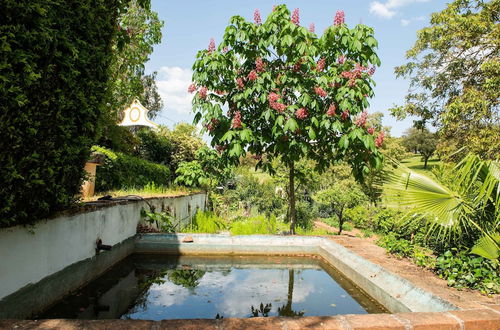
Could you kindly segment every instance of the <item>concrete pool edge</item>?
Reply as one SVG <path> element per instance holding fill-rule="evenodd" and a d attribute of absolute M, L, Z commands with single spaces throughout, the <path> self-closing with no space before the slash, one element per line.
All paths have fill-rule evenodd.
<path fill-rule="evenodd" d="M 326 238 L 317 236 L 281 236 L 265 235 L 237 236 L 206 234 L 141 234 L 136 237 L 135 252 L 142 253 L 162 253 L 186 255 L 194 254 L 255 255 L 317 255 L 338 270 L 364 291 L 393 313 L 406 312 L 433 312 L 458 310 L 458 307 L 436 295 L 422 289 L 411 282 L 363 258 L 346 248 Z M 187 238 L 192 238 L 193 242 L 186 243 L 182 242 Z"/>
<path fill-rule="evenodd" d="M 482 309 L 463 310 L 444 312 L 430 312 L 414 313 L 349 315 L 333 316 L 314 316 L 297 318 L 285 317 L 231 318 L 217 320 L 211 319 L 182 319 L 157 321 L 139 320 L 73 320 L 63 319 L 41 320 L 0 320 L 0 329 L 32 329 L 36 328 L 49 329 L 147 329 L 202 329 L 207 330 L 214 329 L 315 329 L 348 330 L 363 329 L 367 330 L 374 329 L 402 330 L 415 329 L 431 329 L 435 330 L 468 329 L 497 330 L 500 325 L 500 309 L 484 308 Z"/>

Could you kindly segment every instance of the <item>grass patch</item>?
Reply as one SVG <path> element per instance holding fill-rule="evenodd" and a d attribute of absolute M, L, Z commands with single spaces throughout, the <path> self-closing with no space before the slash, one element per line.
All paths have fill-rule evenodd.
<path fill-rule="evenodd" d="M 441 160 L 435 157 L 431 157 L 428 161 L 427 168 L 424 169 L 424 162 L 422 161 L 422 157 L 418 155 L 411 157 L 405 159 L 401 161 L 401 163 L 410 169 L 423 174 L 427 175 L 432 174 L 432 169 L 441 165 Z"/>
<path fill-rule="evenodd" d="M 276 234 L 282 230 L 286 225 L 282 222 L 277 220 L 274 215 L 267 217 L 262 215 L 258 215 L 253 217 L 243 218 L 232 222 L 230 231 L 232 235 L 241 235 L 264 234 Z"/>
<path fill-rule="evenodd" d="M 226 229 L 227 227 L 222 218 L 218 217 L 217 215 L 212 212 L 197 212 L 193 219 L 192 224 L 186 228 L 182 229 L 182 232 L 197 233 L 207 233 L 214 234 Z"/>
<path fill-rule="evenodd" d="M 97 193 L 96 195 L 83 199 L 83 202 L 94 201 L 101 197 L 106 195 L 110 195 L 113 197 L 121 197 L 125 196 L 132 195 L 138 196 L 146 198 L 151 197 L 170 197 L 187 195 L 193 193 L 200 192 L 199 190 L 195 190 L 177 186 L 172 187 L 160 186 L 151 183 L 142 188 L 132 188 L 116 190 L 109 191 Z"/>

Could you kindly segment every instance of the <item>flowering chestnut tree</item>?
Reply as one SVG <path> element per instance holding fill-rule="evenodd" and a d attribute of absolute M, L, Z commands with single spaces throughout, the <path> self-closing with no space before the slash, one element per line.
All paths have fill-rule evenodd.
<path fill-rule="evenodd" d="M 300 159 L 306 157 L 315 161 L 320 171 L 341 158 L 350 164 L 356 177 L 360 178 L 372 167 L 378 167 L 381 157 L 376 145 L 381 145 L 384 137 L 366 129 L 366 111 L 369 97 L 373 96 L 372 75 L 380 61 L 375 51 L 377 44 L 372 29 L 362 24 L 350 29 L 344 22 L 344 12 L 336 12 L 332 25 L 319 37 L 314 31 L 314 23 L 307 28 L 300 26 L 299 10 L 295 9 L 291 14 L 284 4 L 275 7 L 266 20 L 262 21 L 258 9 L 254 14 L 254 22 L 249 22 L 240 16 L 232 17 L 218 48 L 212 38 L 207 49 L 199 51 L 193 67 L 193 82 L 188 90 L 194 94 L 193 103 L 196 124 L 201 121 L 212 139 L 212 144 L 226 160 L 236 163 L 248 151 L 260 160 L 257 166 L 273 174 L 271 162 L 276 157 L 287 166 L 289 174 L 289 200 L 291 233 L 293 233 L 296 221 L 294 179 L 296 172 L 294 165 Z"/>

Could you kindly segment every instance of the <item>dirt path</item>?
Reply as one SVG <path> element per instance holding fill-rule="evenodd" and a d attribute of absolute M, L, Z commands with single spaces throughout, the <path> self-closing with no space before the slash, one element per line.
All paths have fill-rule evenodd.
<path fill-rule="evenodd" d="M 460 291 L 454 288 L 447 286 L 446 280 L 441 279 L 435 274 L 429 270 L 419 267 L 407 259 L 400 259 L 386 253 L 385 249 L 376 245 L 376 237 L 364 238 L 356 237 L 356 234 L 363 234 L 360 230 L 355 229 L 351 231 L 343 231 L 342 235 L 332 235 L 327 237 L 337 243 L 342 245 L 368 260 L 385 268 L 393 273 L 409 280 L 418 286 L 425 290 L 433 293 L 451 302 L 457 306 L 464 309 L 475 308 L 484 308 L 484 305 L 491 304 L 500 304 L 500 294 L 493 297 L 488 297 L 474 290 L 465 289 Z M 316 220 L 314 223 L 316 227 L 322 228 L 337 233 L 338 229 Z"/>

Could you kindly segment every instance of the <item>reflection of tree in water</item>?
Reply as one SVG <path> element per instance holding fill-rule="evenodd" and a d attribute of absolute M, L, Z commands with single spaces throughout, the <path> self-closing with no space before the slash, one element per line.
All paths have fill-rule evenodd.
<path fill-rule="evenodd" d="M 181 286 L 190 290 L 192 290 L 198 286 L 200 279 L 204 276 L 206 272 L 201 270 L 189 269 L 181 269 L 179 270 L 174 270 L 167 272 L 167 276 L 170 281 L 174 284 Z"/>
<path fill-rule="evenodd" d="M 293 317 L 296 316 L 302 316 L 304 315 L 304 311 L 294 311 L 292 308 L 293 297 L 294 279 L 294 270 L 290 268 L 289 273 L 288 292 L 287 299 L 287 303 L 281 307 L 278 307 L 278 315 L 281 316 Z"/>
<path fill-rule="evenodd" d="M 139 282 L 139 287 L 140 293 L 135 303 L 135 307 L 146 308 L 147 304 L 147 299 L 149 295 L 149 288 L 154 284 L 159 285 L 163 284 L 168 280 L 174 284 L 181 286 L 187 289 L 192 290 L 198 286 L 200 279 L 205 275 L 205 271 L 190 269 L 170 270 L 172 269 L 164 271 L 153 271 L 137 270 L 140 279 Z"/>
<path fill-rule="evenodd" d="M 271 303 L 264 305 L 262 302 L 260 305 L 260 308 L 254 308 L 253 304 L 251 307 L 251 317 L 257 317 L 261 316 L 264 317 L 268 317 L 268 315 L 272 308 L 272 304 Z"/>

